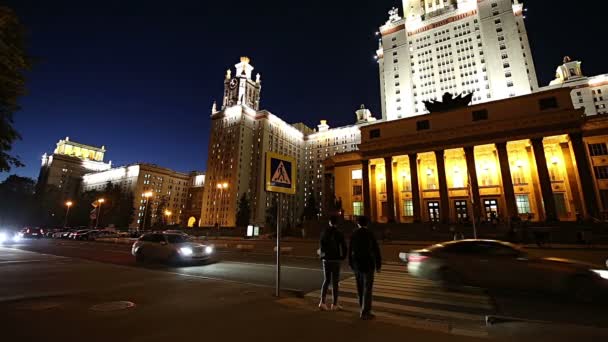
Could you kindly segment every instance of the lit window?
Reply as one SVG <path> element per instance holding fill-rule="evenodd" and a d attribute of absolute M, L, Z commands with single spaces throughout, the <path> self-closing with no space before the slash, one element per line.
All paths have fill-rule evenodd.
<path fill-rule="evenodd" d="M 404 200 L 403 205 L 403 216 L 408 217 L 412 217 L 414 216 L 414 212 L 413 201 L 411 200 Z"/>
<path fill-rule="evenodd" d="M 363 216 L 364 214 L 363 206 L 363 202 L 353 202 L 353 215 L 356 216 Z"/>
<path fill-rule="evenodd" d="M 519 214 L 527 214 L 531 213 L 530 203 L 529 200 L 529 196 L 527 195 L 516 195 L 516 201 L 517 209 Z"/>
<path fill-rule="evenodd" d="M 362 170 L 352 170 L 352 179 L 355 180 L 361 180 L 362 178 Z"/>

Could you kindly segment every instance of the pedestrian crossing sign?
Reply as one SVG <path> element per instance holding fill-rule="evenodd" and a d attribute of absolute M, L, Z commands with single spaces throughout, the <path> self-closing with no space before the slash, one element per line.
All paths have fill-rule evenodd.
<path fill-rule="evenodd" d="M 273 192 L 283 193 L 292 195 L 296 193 L 296 162 L 294 158 L 270 152 L 267 152 L 266 157 L 266 191 Z"/>

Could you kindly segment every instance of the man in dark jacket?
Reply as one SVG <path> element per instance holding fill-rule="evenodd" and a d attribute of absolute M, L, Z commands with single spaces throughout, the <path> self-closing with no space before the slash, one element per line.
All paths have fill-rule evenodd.
<path fill-rule="evenodd" d="M 351 237 L 348 256 L 349 256 L 349 264 L 355 274 L 356 279 L 359 302 L 361 308 L 360 315 L 361 319 L 368 320 L 376 317 L 371 313 L 372 303 L 372 292 L 375 272 L 380 272 L 382 263 L 380 250 L 376 239 L 371 231 L 367 228 L 368 222 L 368 218 L 363 216 L 358 218 L 358 229 L 353 233 Z"/>
<path fill-rule="evenodd" d="M 343 309 L 338 304 L 340 273 L 341 263 L 346 257 L 347 249 L 343 233 L 337 229 L 338 220 L 337 216 L 331 216 L 329 222 L 329 227 L 322 233 L 320 241 L 320 256 L 323 262 L 324 278 L 321 291 L 321 300 L 319 306 L 320 311 L 329 311 L 327 310 L 337 311 Z M 326 295 L 331 281 L 332 286 L 333 302 L 330 309 L 326 303 Z"/>

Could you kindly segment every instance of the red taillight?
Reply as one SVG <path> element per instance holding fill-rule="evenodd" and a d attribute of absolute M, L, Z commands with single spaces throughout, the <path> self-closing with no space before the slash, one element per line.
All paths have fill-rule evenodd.
<path fill-rule="evenodd" d="M 430 257 L 418 254 L 412 254 L 408 255 L 408 262 L 412 263 L 413 262 L 421 262 L 429 258 Z"/>

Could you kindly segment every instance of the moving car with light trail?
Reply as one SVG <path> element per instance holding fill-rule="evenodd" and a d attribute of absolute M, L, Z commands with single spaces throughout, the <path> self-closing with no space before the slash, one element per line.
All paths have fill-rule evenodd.
<path fill-rule="evenodd" d="M 215 259 L 214 247 L 196 242 L 188 236 L 183 234 L 167 233 L 149 233 L 141 236 L 132 246 L 132 253 L 138 262 L 150 260 L 160 261 L 175 264 L 187 263 L 197 261 L 211 261 Z"/>
<path fill-rule="evenodd" d="M 423 249 L 400 254 L 400 259 L 407 263 L 407 269 L 412 276 L 441 282 L 446 289 L 453 289 L 463 286 L 476 286 L 485 288 L 549 292 L 570 295 L 579 300 L 590 301 L 605 294 L 608 286 L 608 271 L 600 267 L 571 260 L 556 258 L 538 258 L 529 256 L 525 251 L 510 243 L 492 240 L 463 240 L 436 244 Z"/>
<path fill-rule="evenodd" d="M 0 246 L 5 245 L 7 245 L 20 242 L 22 238 L 21 234 L 19 233 L 12 232 L 8 230 L 0 230 Z"/>

